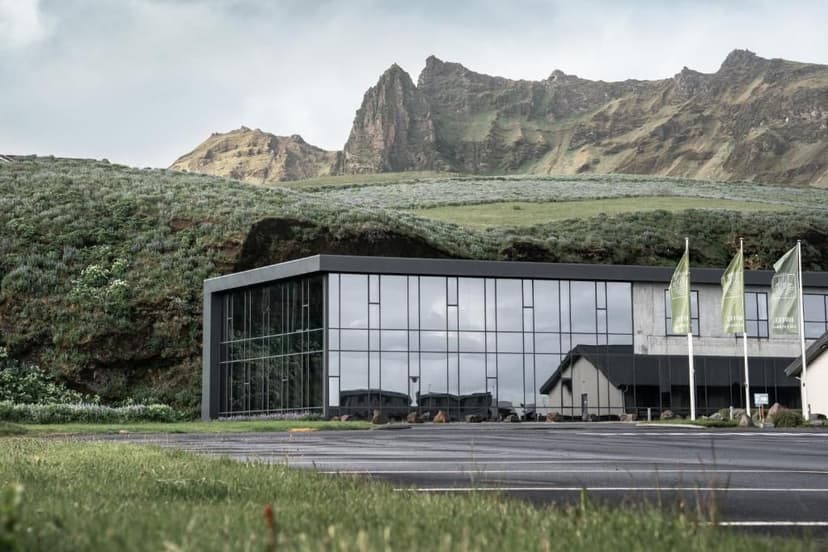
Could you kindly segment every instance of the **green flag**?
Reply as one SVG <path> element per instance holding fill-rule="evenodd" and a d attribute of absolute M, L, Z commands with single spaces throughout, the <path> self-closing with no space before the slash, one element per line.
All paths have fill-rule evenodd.
<path fill-rule="evenodd" d="M 683 256 L 679 262 L 677 267 L 671 279 L 669 287 L 669 293 L 671 302 L 672 320 L 672 331 L 676 334 L 691 334 L 690 297 L 689 252 L 687 247 Z"/>
<path fill-rule="evenodd" d="M 721 309 L 721 314 L 724 333 L 745 333 L 744 277 L 743 254 L 741 248 L 728 265 L 721 279 L 722 292 Z"/>
<path fill-rule="evenodd" d="M 770 332 L 772 336 L 799 335 L 799 304 L 800 294 L 798 272 L 799 261 L 796 246 L 790 250 L 774 264 L 775 274 L 772 279 L 769 300 L 769 307 L 771 319 L 771 325 Z"/>

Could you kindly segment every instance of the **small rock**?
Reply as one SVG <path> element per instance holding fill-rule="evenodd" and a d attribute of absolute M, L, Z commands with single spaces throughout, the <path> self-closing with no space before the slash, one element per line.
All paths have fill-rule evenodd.
<path fill-rule="evenodd" d="M 755 425 L 754 424 L 750 417 L 749 417 L 744 413 L 739 417 L 738 422 L 738 426 L 741 427 L 752 427 Z"/>
<path fill-rule="evenodd" d="M 339 417 L 339 420 L 343 422 L 346 422 L 351 420 L 352 418 L 352 416 L 346 414 Z"/>
<path fill-rule="evenodd" d="M 675 418 L 675 417 L 674 413 L 670 410 L 668 409 L 661 412 L 660 417 L 661 420 L 670 420 Z"/>
<path fill-rule="evenodd" d="M 483 420 L 482 416 L 475 414 L 465 415 L 465 421 L 468 423 L 481 423 Z"/>
<path fill-rule="evenodd" d="M 416 423 L 422 423 L 423 421 L 422 417 L 416 412 L 409 412 L 406 418 L 406 422 L 411 424 Z"/>
<path fill-rule="evenodd" d="M 520 422 L 520 417 L 515 414 L 508 414 L 503 420 L 504 422 L 508 422 L 515 423 Z"/>
<path fill-rule="evenodd" d="M 718 412 L 716 412 L 709 417 L 710 420 L 718 421 L 722 421 L 723 420 L 723 416 Z"/>
<path fill-rule="evenodd" d="M 117 432 L 120 434 L 128 434 L 129 432 L 128 430 L 122 429 Z"/>
<path fill-rule="evenodd" d="M 437 414 L 434 416 L 433 421 L 435 423 L 449 423 L 449 419 L 445 412 L 441 410 L 439 410 Z"/>
<path fill-rule="evenodd" d="M 382 414 L 380 410 L 373 410 L 373 416 L 371 422 L 372 424 L 379 425 L 388 423 L 387 418 Z"/>
<path fill-rule="evenodd" d="M 620 417 L 620 421 L 625 422 L 633 422 L 637 420 L 637 414 L 635 413 L 625 413 Z"/>
<path fill-rule="evenodd" d="M 548 412 L 546 416 L 546 421 L 549 422 L 557 422 L 561 421 L 561 415 L 557 412 Z"/>

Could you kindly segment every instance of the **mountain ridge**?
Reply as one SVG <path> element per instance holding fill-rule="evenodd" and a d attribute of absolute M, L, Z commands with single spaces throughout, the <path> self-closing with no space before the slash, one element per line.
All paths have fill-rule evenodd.
<path fill-rule="evenodd" d="M 721 180 L 745 180 L 796 185 L 828 186 L 828 66 L 761 57 L 745 49 L 730 52 L 715 73 L 702 73 L 685 67 L 672 77 L 656 80 L 592 81 L 554 69 L 544 81 L 516 80 L 475 72 L 460 64 L 429 56 L 415 83 L 408 73 L 394 63 L 364 95 L 343 150 L 334 153 L 309 145 L 277 148 L 264 159 L 255 139 L 242 132 L 214 135 L 190 153 L 178 159 L 171 168 L 265 183 L 328 175 L 431 170 L 480 174 L 533 173 L 537 174 L 630 173 Z M 217 153 L 226 154 L 216 162 Z"/>

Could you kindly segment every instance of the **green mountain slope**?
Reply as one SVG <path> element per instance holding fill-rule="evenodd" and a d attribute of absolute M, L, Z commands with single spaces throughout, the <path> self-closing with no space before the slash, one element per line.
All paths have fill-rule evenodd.
<path fill-rule="evenodd" d="M 394 179 L 344 186 L 330 180 L 311 191 L 259 187 L 230 180 L 165 170 L 141 170 L 95 161 L 43 158 L 18 158 L 13 162 L 0 164 L 0 341 L 14 358 L 35 360 L 77 389 L 100 394 L 106 401 L 148 395 L 181 406 L 195 406 L 199 399 L 202 281 L 207 277 L 317 253 L 330 253 L 657 264 L 671 265 L 682 251 L 684 235 L 691 235 L 694 265 L 725 266 L 738 236 L 744 234 L 751 267 L 768 267 L 798 236 L 805 240 L 805 268 L 828 268 L 828 192 L 799 190 L 753 188 L 793 210 L 783 214 L 693 210 L 672 213 L 659 211 L 550 222 L 536 226 L 498 228 L 477 231 L 419 217 L 406 210 L 417 204 L 407 190 L 434 206 L 444 204 L 481 203 L 476 194 L 485 189 L 487 201 L 506 201 L 516 186 L 529 186 L 548 198 L 562 190 L 583 189 L 580 199 L 609 196 L 607 190 L 641 187 L 642 193 L 668 195 L 691 184 L 661 179 L 636 183 L 628 178 L 545 180 L 532 177 L 510 182 L 484 179 L 423 177 L 413 188 Z M 697 183 L 711 192 L 733 188 L 731 184 Z"/>

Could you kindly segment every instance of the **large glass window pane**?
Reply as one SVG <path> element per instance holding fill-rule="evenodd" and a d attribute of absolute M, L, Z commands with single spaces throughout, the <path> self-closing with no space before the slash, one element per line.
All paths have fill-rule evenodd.
<path fill-rule="evenodd" d="M 619 282 L 609 282 L 606 284 L 607 290 L 607 324 L 609 333 L 632 333 L 632 310 L 631 287 L 629 283 Z"/>
<path fill-rule="evenodd" d="M 386 351 L 407 351 L 408 347 L 408 332 L 401 330 L 383 330 L 381 333 L 381 350 Z"/>
<path fill-rule="evenodd" d="M 804 300 L 804 312 L 805 320 L 813 322 L 818 321 L 825 321 L 826 317 L 824 296 L 813 294 L 804 294 L 803 298 Z"/>
<path fill-rule="evenodd" d="M 522 330 L 522 289 L 520 280 L 497 279 L 497 330 L 502 331 L 507 330 L 518 331 Z"/>
<path fill-rule="evenodd" d="M 340 386 L 342 390 L 367 389 L 368 385 L 368 352 L 342 352 L 340 362 Z"/>
<path fill-rule="evenodd" d="M 343 350 L 356 350 L 363 351 L 368 349 L 368 330 L 352 330 L 344 329 L 340 331 L 340 348 Z"/>
<path fill-rule="evenodd" d="M 419 305 L 419 278 L 416 276 L 410 276 L 408 279 L 408 320 L 410 329 L 418 329 L 420 312 Z"/>
<path fill-rule="evenodd" d="M 342 274 L 340 278 L 341 305 L 340 312 L 341 327 L 346 328 L 368 328 L 368 301 L 367 278 L 365 275 Z"/>
<path fill-rule="evenodd" d="M 486 393 L 486 381 L 485 358 L 484 354 L 471 354 L 465 353 L 460 355 L 460 395 L 467 395 L 477 393 Z"/>
<path fill-rule="evenodd" d="M 373 352 L 369 352 L 369 388 L 373 390 L 380 390 L 380 353 L 372 351 Z"/>
<path fill-rule="evenodd" d="M 485 352 L 485 334 L 482 332 L 460 332 L 459 337 L 459 350 L 462 352 Z"/>
<path fill-rule="evenodd" d="M 514 410 L 517 414 L 524 403 L 523 354 L 508 354 L 498 353 L 497 357 L 498 367 L 498 382 L 499 408 L 502 410 Z"/>
<path fill-rule="evenodd" d="M 462 330 L 481 330 L 485 329 L 485 303 L 484 280 L 477 278 L 459 278 L 458 285 L 458 296 L 459 328 Z"/>
<path fill-rule="evenodd" d="M 423 329 L 433 330 L 446 329 L 446 287 L 445 278 L 439 277 L 420 277 L 420 327 Z"/>
<path fill-rule="evenodd" d="M 380 328 L 380 305 L 376 304 L 369 304 L 369 328 Z"/>
<path fill-rule="evenodd" d="M 328 405 L 332 407 L 338 407 L 340 403 L 339 402 L 339 377 L 329 377 L 328 380 L 328 390 L 329 396 Z"/>
<path fill-rule="evenodd" d="M 523 334 L 518 332 L 513 333 L 505 332 L 497 332 L 497 352 L 523 352 Z"/>
<path fill-rule="evenodd" d="M 560 289 L 560 306 L 561 328 L 561 332 L 570 332 L 570 282 L 566 281 L 562 281 L 559 285 Z"/>
<path fill-rule="evenodd" d="M 522 284 L 523 296 L 523 307 L 529 307 L 533 306 L 533 280 L 523 280 Z"/>
<path fill-rule="evenodd" d="M 406 305 L 407 305 L 407 278 L 404 276 L 387 276 L 383 275 L 380 282 L 381 290 L 381 327 L 384 329 L 406 329 L 408 316 Z"/>
<path fill-rule="evenodd" d="M 459 370 L 459 356 L 456 354 L 448 354 L 448 380 L 449 384 L 448 389 L 449 394 L 456 396 L 459 396 L 459 381 L 460 375 Z"/>
<path fill-rule="evenodd" d="M 535 353 L 557 353 L 561 352 L 560 335 L 556 333 L 534 333 L 535 341 Z"/>
<path fill-rule="evenodd" d="M 571 320 L 573 332 L 596 332 L 596 327 L 595 283 L 591 282 L 575 281 L 571 283 Z"/>
<path fill-rule="evenodd" d="M 339 274 L 329 274 L 328 279 L 328 292 L 329 308 L 328 321 L 329 327 L 335 328 L 339 328 L 339 308 L 340 304 L 339 289 Z M 272 306 L 271 308 L 271 321 L 273 317 Z"/>
<path fill-rule="evenodd" d="M 455 277 L 448 277 L 447 280 L 447 305 L 457 305 L 458 301 L 458 279 Z"/>
<path fill-rule="evenodd" d="M 369 274 L 369 303 L 379 303 L 380 301 L 379 279 L 379 275 L 375 274 Z"/>
<path fill-rule="evenodd" d="M 430 395 L 447 393 L 448 389 L 447 370 L 447 358 L 446 353 L 439 354 L 431 353 L 422 353 L 420 359 L 420 375 L 421 377 L 420 388 L 422 395 L 420 402 L 420 406 L 427 406 L 422 399 Z"/>
<path fill-rule="evenodd" d="M 495 285 L 496 281 L 492 279 L 485 279 L 485 300 L 486 316 L 485 329 L 488 331 L 494 331 L 496 328 L 496 308 Z"/>
<path fill-rule="evenodd" d="M 535 325 L 536 331 L 558 332 L 560 328 L 559 293 L 559 283 L 555 281 L 536 280 L 534 283 L 534 301 Z"/>
<path fill-rule="evenodd" d="M 438 352 L 447 350 L 447 333 L 444 331 L 422 331 L 420 334 L 420 350 Z"/>
<path fill-rule="evenodd" d="M 315 329 L 323 327 L 323 312 L 324 304 L 323 289 L 324 281 L 322 276 L 310 278 L 308 288 L 309 297 L 308 298 L 309 312 L 308 329 Z"/>
<path fill-rule="evenodd" d="M 381 352 L 381 386 L 383 391 L 391 391 L 406 394 L 407 397 L 409 390 L 407 358 L 407 353 L 385 352 Z M 405 400 L 406 407 L 410 404 L 410 400 Z M 396 406 L 404 406 L 401 404 Z"/>

